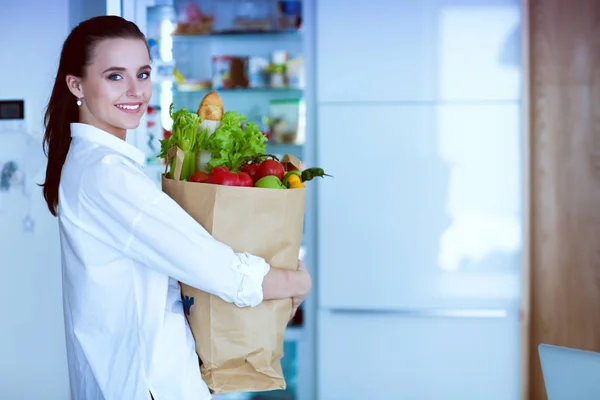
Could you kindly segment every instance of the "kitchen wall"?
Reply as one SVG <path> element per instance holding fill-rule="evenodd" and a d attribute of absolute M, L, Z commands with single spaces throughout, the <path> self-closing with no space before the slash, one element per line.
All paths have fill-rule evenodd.
<path fill-rule="evenodd" d="M 15 186 L 6 192 L 0 191 L 0 315 L 2 319 L 0 337 L 0 399 L 14 400 L 27 399 L 66 400 L 69 396 L 62 313 L 60 258 L 57 222 L 48 211 L 41 195 L 41 188 L 35 184 L 43 181 L 45 159 L 41 150 L 43 112 L 52 86 L 62 44 L 70 28 L 83 19 L 103 12 L 103 1 L 55 0 L 21 0 L 17 1 L 3 1 L 0 16 L 0 60 L 0 99 L 25 99 L 26 128 L 32 136 L 28 141 L 25 135 L 0 130 L 0 166 L 9 161 L 16 161 L 25 178 L 24 184 Z"/>

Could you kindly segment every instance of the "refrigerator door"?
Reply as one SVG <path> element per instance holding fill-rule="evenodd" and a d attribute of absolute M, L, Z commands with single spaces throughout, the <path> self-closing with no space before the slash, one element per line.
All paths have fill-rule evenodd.
<path fill-rule="evenodd" d="M 522 194 L 523 174 L 521 118 L 520 3 L 514 0 L 398 0 L 347 0 L 342 8 L 334 2 L 317 1 L 317 144 L 318 164 L 335 177 L 318 180 L 318 354 L 318 400 L 399 399 L 518 399 L 520 378 L 520 322 L 523 213 Z"/>
<path fill-rule="evenodd" d="M 362 313 L 320 311 L 319 316 L 319 371 L 318 400 L 404 399 L 417 400 L 515 400 L 519 398 L 519 386 L 518 373 L 519 323 L 516 315 L 494 315 L 466 318 L 457 314 L 443 316 L 394 313 Z"/>
<path fill-rule="evenodd" d="M 495 104 L 473 102 L 469 104 L 327 103 L 319 105 L 318 150 L 321 167 L 335 177 L 319 180 L 319 299 L 321 308 L 381 309 L 442 307 L 447 308 L 518 308 L 520 304 L 521 241 L 521 162 L 520 107 L 518 102 Z"/>
<path fill-rule="evenodd" d="M 520 0 L 375 0 L 371 1 L 345 0 L 342 7 L 336 1 L 316 1 L 317 15 L 317 48 L 318 99 L 322 102 L 361 102 L 504 101 L 519 99 L 521 88 L 520 57 Z"/>

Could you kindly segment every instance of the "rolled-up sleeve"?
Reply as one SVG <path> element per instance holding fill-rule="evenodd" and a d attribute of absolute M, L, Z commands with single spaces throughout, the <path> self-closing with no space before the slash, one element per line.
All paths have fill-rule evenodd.
<path fill-rule="evenodd" d="M 173 200 L 159 189 L 141 170 L 117 158 L 106 158 L 88 174 L 88 183 L 82 185 L 81 203 L 89 209 L 89 215 L 112 244 L 121 248 L 124 253 L 140 262 L 185 284 L 215 295 L 240 307 L 255 306 L 261 303 L 263 298 L 262 285 L 264 277 L 271 267 L 264 259 L 247 253 L 237 253 L 230 247 L 212 237 L 207 231 Z"/>

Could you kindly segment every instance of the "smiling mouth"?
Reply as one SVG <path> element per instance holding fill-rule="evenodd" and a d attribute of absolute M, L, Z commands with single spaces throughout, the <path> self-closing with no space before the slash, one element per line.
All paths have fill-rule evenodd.
<path fill-rule="evenodd" d="M 135 113 L 140 110 L 142 103 L 137 103 L 133 104 L 116 104 L 115 106 L 122 111 L 129 113 Z"/>

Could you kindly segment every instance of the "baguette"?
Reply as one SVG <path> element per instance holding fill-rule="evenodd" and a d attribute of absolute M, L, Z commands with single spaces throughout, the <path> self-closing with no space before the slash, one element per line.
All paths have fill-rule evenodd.
<path fill-rule="evenodd" d="M 221 121 L 224 111 L 223 103 L 218 93 L 212 91 L 205 95 L 198 107 L 197 114 L 200 118 L 200 122 L 205 121 L 203 120 Z"/>

